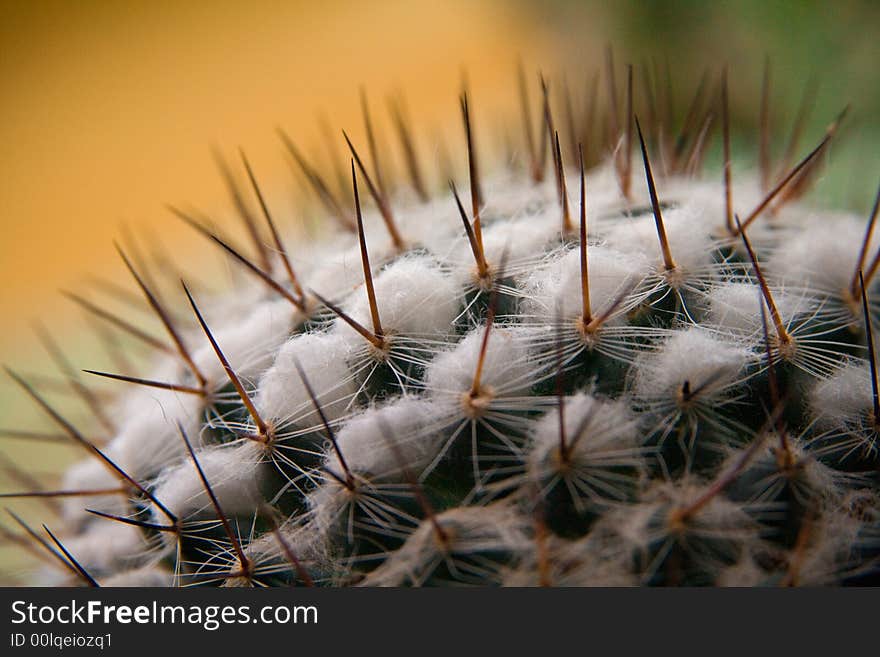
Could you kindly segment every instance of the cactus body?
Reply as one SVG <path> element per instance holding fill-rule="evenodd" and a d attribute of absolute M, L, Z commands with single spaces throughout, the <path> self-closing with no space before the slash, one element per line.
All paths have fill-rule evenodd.
<path fill-rule="evenodd" d="M 655 133 L 641 158 L 629 128 L 582 180 L 576 162 L 564 162 L 559 149 L 544 181 L 516 166 L 485 176 L 477 196 L 478 220 L 444 194 L 422 203 L 403 195 L 356 212 L 362 231 L 328 230 L 317 242 L 286 253 L 297 274 L 288 280 L 280 249 L 270 250 L 267 265 L 277 288 L 249 278 L 224 295 L 191 299 L 204 324 L 177 325 L 186 355 L 159 353 L 144 378 L 179 388 L 123 387 L 112 415 L 123 419 L 114 437 L 66 474 L 63 489 L 118 491 L 63 500 L 63 545 L 92 577 L 106 585 L 266 584 L 367 585 L 678 585 L 838 584 L 872 577 L 879 532 L 877 420 L 858 271 L 866 270 L 879 245 L 862 217 L 812 210 L 793 199 L 797 176 L 740 230 L 727 213 L 725 185 L 693 175 L 691 166 L 660 164 L 663 136 Z M 755 176 L 739 176 L 730 193 L 739 212 L 760 207 L 765 194 Z M 45 582 L 70 583 L 72 575 L 46 572 Z M 374 184 L 360 171 L 355 192 Z"/>

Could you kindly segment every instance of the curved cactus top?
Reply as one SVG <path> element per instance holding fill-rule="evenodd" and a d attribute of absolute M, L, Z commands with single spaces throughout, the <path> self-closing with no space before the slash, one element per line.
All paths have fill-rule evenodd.
<path fill-rule="evenodd" d="M 363 153 L 345 136 L 351 155 L 350 188 L 337 189 L 282 135 L 306 182 L 335 223 L 316 241 L 291 245 L 279 231 L 246 159 L 253 200 L 223 165 L 252 242 L 250 250 L 219 235 L 202 219 L 174 210 L 225 252 L 246 276 L 227 292 L 209 295 L 193 286 L 161 291 L 140 260 L 120 251 L 143 297 L 166 329 L 161 339 L 81 298 L 79 303 L 153 350 L 150 367 L 137 372 L 95 372 L 119 388 L 112 406 L 99 408 L 112 426 L 79 430 L 62 418 L 27 381 L 12 373 L 21 386 L 88 455 L 66 472 L 60 491 L 38 493 L 58 504 L 57 532 L 46 540 L 16 516 L 48 562 L 35 581 L 113 585 L 432 585 L 693 585 L 830 584 L 874 581 L 880 538 L 877 372 L 871 325 L 880 243 L 866 217 L 809 209 L 798 201 L 817 176 L 839 121 L 800 159 L 731 178 L 726 73 L 717 100 L 700 91 L 680 124 L 653 97 L 633 99 L 631 67 L 623 96 L 610 80 L 606 110 L 593 98 L 578 115 L 568 102 L 558 120 L 545 81 L 539 130 L 524 86 L 525 148 L 487 176 L 477 159 L 478 137 L 467 95 L 461 97 L 468 182 L 430 196 L 410 126 L 395 115 L 412 191 L 389 175 L 367 121 L 368 149 Z M 719 125 L 725 168 L 711 179 L 702 177 L 702 160 Z"/>

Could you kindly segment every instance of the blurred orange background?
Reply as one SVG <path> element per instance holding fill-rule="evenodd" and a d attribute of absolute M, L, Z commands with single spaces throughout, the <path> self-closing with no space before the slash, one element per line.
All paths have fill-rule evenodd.
<path fill-rule="evenodd" d="M 317 114 L 325 114 L 330 125 L 361 134 L 358 85 L 368 90 L 375 115 L 384 117 L 386 94 L 404 88 L 410 112 L 424 127 L 436 130 L 457 116 L 457 97 L 464 67 L 479 98 L 490 98 L 512 85 L 516 57 L 541 49 L 537 34 L 519 13 L 495 2 L 275 2 L 261 0 L 254 2 L 12 2 L 0 7 L 0 134 L 5 154 L 0 160 L 0 316 L 0 361 L 32 371 L 43 369 L 48 359 L 31 332 L 30 320 L 40 317 L 74 356 L 76 367 L 90 366 L 79 311 L 56 292 L 60 287 L 82 290 L 88 274 L 107 275 L 127 284 L 112 245 L 124 222 L 136 231 L 145 226 L 186 257 L 209 250 L 163 207 L 163 203 L 191 204 L 220 218 L 229 215 L 231 203 L 210 153 L 213 145 L 233 156 L 238 145 L 244 146 L 282 224 L 290 222 L 298 191 L 274 129 L 281 125 L 306 147 L 319 143 Z M 19 403 L 20 395 L 4 380 L 0 385 L 0 426 L 31 413 Z"/>

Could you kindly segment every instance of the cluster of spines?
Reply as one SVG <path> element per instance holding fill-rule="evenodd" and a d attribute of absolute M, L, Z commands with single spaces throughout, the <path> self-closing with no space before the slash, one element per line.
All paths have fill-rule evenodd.
<path fill-rule="evenodd" d="M 109 414 L 48 338 L 44 339 L 64 372 L 113 438 L 102 447 L 67 422 L 21 375 L 9 374 L 93 459 L 71 470 L 65 490 L 10 494 L 63 502 L 64 544 L 47 529 L 50 543 L 14 514 L 25 535 L 4 529 L 6 538 L 40 550 L 84 583 L 369 584 L 692 584 L 831 583 L 871 574 L 878 545 L 877 419 L 880 415 L 868 293 L 880 253 L 869 263 L 877 203 L 860 244 L 790 246 L 792 241 L 812 241 L 800 209 L 791 204 L 808 189 L 840 121 L 835 119 L 817 147 L 792 166 L 803 118 L 799 118 L 777 175 L 769 164 L 768 75 L 761 107 L 760 193 L 742 221 L 733 210 L 726 70 L 719 81 L 724 164 L 722 185 L 697 180 L 718 107 L 707 99 L 705 75 L 676 135 L 655 74 L 642 76 L 655 161 L 634 111 L 633 67 L 627 68 L 624 102 L 620 101 L 609 52 L 604 139 L 594 140 L 597 76 L 582 121 L 576 121 L 566 84 L 562 104 L 580 185 L 573 205 L 547 83 L 542 77 L 540 146 L 535 139 L 524 75 L 521 80 L 529 188 L 512 173 L 481 183 L 468 95 L 460 97 L 468 159 L 471 217 L 451 182 L 452 201 L 430 200 L 409 127 L 397 105 L 392 114 L 418 204 L 394 210 L 365 98 L 361 96 L 373 175 L 346 134 L 351 156 L 350 194 L 336 192 L 284 132 L 282 138 L 309 185 L 343 232 L 326 241 L 322 265 L 303 275 L 295 255 L 287 251 L 246 157 L 241 156 L 270 240 L 222 157 L 221 167 L 257 255 L 252 259 L 198 216 L 171 209 L 245 268 L 262 287 L 238 289 L 203 312 L 187 285 L 183 286 L 199 330 L 182 327 L 138 254 L 119 252 L 172 345 L 79 296 L 71 295 L 84 309 L 161 353 L 150 378 L 90 371 L 143 388 L 122 399 L 120 412 Z M 633 184 L 633 144 L 638 138 L 648 197 Z M 830 270 L 817 270 L 810 259 L 825 254 L 836 260 Z M 360 186 L 367 188 L 377 211 L 362 212 Z M 668 193 L 655 184 L 656 160 Z M 550 154 L 553 184 L 544 181 Z M 837 221 L 847 232 L 858 221 Z"/>

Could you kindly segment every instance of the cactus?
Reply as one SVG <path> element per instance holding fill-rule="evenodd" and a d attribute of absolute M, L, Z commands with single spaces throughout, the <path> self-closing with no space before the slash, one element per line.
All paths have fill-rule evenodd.
<path fill-rule="evenodd" d="M 450 193 L 429 193 L 409 125 L 395 112 L 412 189 L 394 189 L 381 163 L 368 113 L 369 168 L 352 141 L 350 187 L 337 189 L 282 135 L 289 152 L 332 221 L 314 242 L 288 250 L 244 155 L 250 191 L 224 169 L 255 247 L 253 257 L 190 214 L 174 211 L 223 250 L 247 275 L 226 293 L 209 296 L 183 284 L 183 311 L 157 290 L 139 259 L 119 250 L 135 282 L 168 334 L 161 340 L 84 300 L 78 302 L 154 349 L 149 370 L 136 376 L 94 371 L 120 387 L 110 416 L 120 419 L 105 444 L 70 424 L 20 374 L 9 373 L 89 457 L 67 470 L 61 490 L 41 493 L 60 503 L 57 533 L 39 534 L 20 516 L 18 540 L 29 534 L 48 562 L 36 582 L 117 586 L 214 585 L 821 585 L 875 582 L 880 532 L 878 401 L 872 289 L 880 257 L 875 204 L 869 218 L 812 209 L 801 202 L 825 159 L 839 120 L 803 159 L 770 165 L 763 133 L 761 166 L 732 179 L 725 71 L 717 100 L 696 96 L 679 132 L 649 97 L 640 104 L 645 130 L 634 112 L 631 67 L 622 96 L 610 80 L 603 135 L 595 138 L 598 103 L 570 121 L 562 149 L 545 81 L 539 131 L 523 79 L 524 147 L 512 146 L 508 165 L 481 171 L 468 96 L 461 96 L 470 202 L 464 202 L 453 182 Z M 713 129 L 721 133 L 724 169 L 711 179 L 700 174 Z"/>

